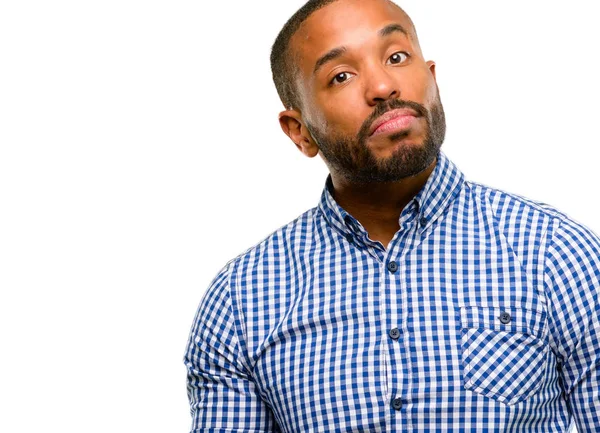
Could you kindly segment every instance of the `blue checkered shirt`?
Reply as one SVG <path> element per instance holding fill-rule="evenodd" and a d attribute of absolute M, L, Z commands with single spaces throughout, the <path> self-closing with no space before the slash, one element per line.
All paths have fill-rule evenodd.
<path fill-rule="evenodd" d="M 386 249 L 380 242 L 370 240 L 363 226 L 333 200 L 329 178 L 319 204 L 227 264 L 216 277 L 203 297 L 193 324 L 184 360 L 188 370 L 187 382 L 192 418 L 192 432 L 215 433 L 304 432 L 566 432 L 575 423 L 580 433 L 600 431 L 600 280 L 600 240 L 591 232 L 552 207 L 465 180 L 463 175 L 442 152 L 435 169 L 424 187 L 400 214 L 400 228 Z"/>

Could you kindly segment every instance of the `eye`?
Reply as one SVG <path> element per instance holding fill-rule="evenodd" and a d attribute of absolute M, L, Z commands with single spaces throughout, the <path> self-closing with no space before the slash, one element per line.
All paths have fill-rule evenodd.
<path fill-rule="evenodd" d="M 349 79 L 352 75 L 351 73 L 347 72 L 343 72 L 338 74 L 331 80 L 329 84 L 330 86 L 334 85 L 341 84 Z"/>
<path fill-rule="evenodd" d="M 389 64 L 399 64 L 404 62 L 408 59 L 409 55 L 408 53 L 404 52 L 396 52 L 390 56 L 388 60 Z"/>

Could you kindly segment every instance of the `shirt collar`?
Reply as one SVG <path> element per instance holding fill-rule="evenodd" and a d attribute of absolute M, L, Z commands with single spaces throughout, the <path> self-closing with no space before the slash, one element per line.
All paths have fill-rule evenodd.
<path fill-rule="evenodd" d="M 464 182 L 464 175 L 446 156 L 442 151 L 438 156 L 437 164 L 422 190 L 407 204 L 400 217 L 401 223 L 405 219 L 418 222 L 422 233 L 443 214 L 451 201 L 455 198 L 461 189 Z M 349 238 L 366 240 L 367 234 L 361 224 L 337 203 L 330 192 L 333 188 L 330 175 L 328 176 L 322 193 L 320 202 L 318 207 L 330 225 L 348 239 Z"/>

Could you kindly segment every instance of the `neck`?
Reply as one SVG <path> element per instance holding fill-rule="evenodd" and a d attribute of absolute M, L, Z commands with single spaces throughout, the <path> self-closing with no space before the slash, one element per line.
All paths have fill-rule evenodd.
<path fill-rule="evenodd" d="M 410 202 L 423 187 L 436 166 L 437 158 L 429 167 L 415 176 L 394 182 L 363 184 L 355 184 L 342 177 L 331 174 L 333 186 L 332 194 L 337 203 L 361 223 L 368 233 L 371 239 L 379 241 L 386 247 L 399 229 L 399 221 L 400 215 L 405 206 Z"/>

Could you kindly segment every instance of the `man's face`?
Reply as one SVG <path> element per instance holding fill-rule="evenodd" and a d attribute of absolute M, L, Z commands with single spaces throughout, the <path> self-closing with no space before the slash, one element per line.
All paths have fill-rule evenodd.
<path fill-rule="evenodd" d="M 299 68 L 297 84 L 302 105 L 301 112 L 302 122 L 314 140 L 332 173 L 349 181 L 360 183 L 396 181 L 420 173 L 434 161 L 445 136 L 445 119 L 435 79 L 435 63 L 424 61 L 410 22 L 402 11 L 385 0 L 339 0 L 313 13 L 303 24 L 291 40 L 291 50 L 296 56 Z"/>

